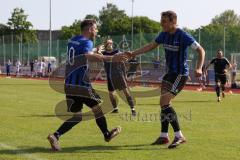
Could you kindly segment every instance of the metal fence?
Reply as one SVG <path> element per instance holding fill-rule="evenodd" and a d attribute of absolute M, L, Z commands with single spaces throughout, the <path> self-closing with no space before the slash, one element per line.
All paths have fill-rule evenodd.
<path fill-rule="evenodd" d="M 13 64 L 18 60 L 23 64 L 27 65 L 32 60 L 37 59 L 44 56 L 52 56 L 56 57 L 58 63 L 62 63 L 65 59 L 67 47 L 67 40 L 56 40 L 52 41 L 52 48 L 50 52 L 50 45 L 49 41 L 39 41 L 35 43 L 22 43 L 16 41 L 15 35 L 6 35 L 0 37 L 0 65 L 4 65 L 10 59 Z M 221 48 L 221 49 L 225 48 L 225 56 L 230 59 L 231 57 L 230 53 L 240 53 L 240 45 L 236 45 L 236 47 L 229 48 L 228 46 L 233 46 L 229 43 L 235 43 L 235 40 L 229 37 L 227 42 L 224 41 L 224 36 L 222 36 L 222 39 L 218 41 L 211 41 L 211 36 L 206 40 L 206 36 L 203 32 L 199 38 L 200 35 L 193 35 L 196 40 L 200 40 L 206 52 L 206 61 L 210 60 L 214 57 L 217 50 Z M 115 47 L 123 51 L 135 49 L 141 47 L 150 42 L 154 40 L 158 33 L 152 34 L 140 33 L 142 34 L 135 34 L 132 42 L 131 35 L 110 36 L 115 43 Z M 164 59 L 164 52 L 162 47 L 157 47 L 159 48 L 155 49 L 148 53 L 138 57 L 140 62 L 148 63 L 152 62 L 155 58 Z M 189 49 L 189 58 L 188 56 L 190 67 L 195 67 L 197 58 L 197 54 L 193 50 Z M 95 46 L 102 43 L 106 37 L 102 37 L 95 40 Z M 204 39 L 200 37 L 205 37 Z"/>

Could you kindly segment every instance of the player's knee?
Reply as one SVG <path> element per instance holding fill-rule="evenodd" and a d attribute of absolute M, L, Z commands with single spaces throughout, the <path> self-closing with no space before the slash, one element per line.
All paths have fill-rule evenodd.
<path fill-rule="evenodd" d="M 123 91 L 125 95 L 130 95 L 130 94 L 127 88 L 124 88 Z"/>
<path fill-rule="evenodd" d="M 113 91 L 109 91 L 109 95 L 110 97 L 114 95 L 114 92 Z"/>
<path fill-rule="evenodd" d="M 168 104 L 165 103 L 161 103 L 160 101 L 160 107 L 162 108 Z"/>
<path fill-rule="evenodd" d="M 82 121 L 82 114 L 81 113 L 78 113 L 74 114 L 71 120 L 73 122 L 78 122 Z"/>
<path fill-rule="evenodd" d="M 162 107 L 170 104 L 172 99 L 174 98 L 174 94 L 173 96 L 170 92 L 168 92 L 164 94 L 161 94 L 160 101 L 160 106 Z"/>
<path fill-rule="evenodd" d="M 162 108 L 170 104 L 170 102 L 162 99 L 160 101 L 160 107 Z"/>
<path fill-rule="evenodd" d="M 226 85 L 226 84 L 222 84 L 221 87 L 224 92 Z"/>

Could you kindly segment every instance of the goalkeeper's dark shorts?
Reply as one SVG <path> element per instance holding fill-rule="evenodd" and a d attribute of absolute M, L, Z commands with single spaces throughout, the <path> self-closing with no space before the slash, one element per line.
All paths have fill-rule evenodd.
<path fill-rule="evenodd" d="M 125 75 L 126 74 L 115 74 L 115 75 L 111 77 L 107 77 L 107 79 L 108 91 L 112 92 L 116 90 L 119 90 L 120 91 L 127 88 L 128 87 L 127 82 Z"/>
<path fill-rule="evenodd" d="M 163 77 L 161 89 L 165 91 L 169 92 L 176 96 L 184 87 L 188 79 L 188 76 L 177 74 L 167 74 Z"/>
<path fill-rule="evenodd" d="M 227 78 L 226 74 L 215 74 L 215 83 L 219 83 L 219 82 L 223 85 L 225 85 L 227 82 Z"/>

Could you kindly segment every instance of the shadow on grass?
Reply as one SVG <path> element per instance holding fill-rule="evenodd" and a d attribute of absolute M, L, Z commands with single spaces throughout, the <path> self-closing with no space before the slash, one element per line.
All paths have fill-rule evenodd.
<path fill-rule="evenodd" d="M 21 117 L 25 118 L 30 117 L 47 117 L 45 118 L 54 117 L 58 117 L 54 114 L 47 114 L 45 115 L 41 114 L 43 115 L 37 114 L 34 115 L 33 113 L 32 115 L 28 115 L 18 116 Z"/>
<path fill-rule="evenodd" d="M 0 151 L 0 155 L 3 154 L 13 155 L 24 154 L 43 153 L 56 153 L 54 154 L 69 153 L 79 152 L 82 153 L 111 153 L 114 151 L 125 151 L 130 150 L 134 151 L 153 150 L 166 149 L 166 146 L 165 148 L 157 146 L 154 146 L 154 147 L 149 144 L 137 144 L 135 145 L 131 145 L 113 146 L 96 145 L 92 146 L 81 146 L 67 147 L 63 147 L 61 151 L 59 152 L 54 152 L 49 149 L 51 148 L 39 147 L 18 147 L 18 149 L 1 149 Z"/>
<path fill-rule="evenodd" d="M 28 117 L 36 118 L 40 118 L 38 117 L 43 118 L 52 118 L 57 117 L 58 118 L 62 116 L 63 117 L 70 116 L 68 115 L 63 115 L 65 114 L 61 115 L 49 114 L 32 114 L 28 115 L 22 115 L 17 117 L 26 118 L 30 118 Z M 116 117 L 119 117 L 119 114 L 113 114 L 109 113 L 105 115 Z"/>
<path fill-rule="evenodd" d="M 216 102 L 216 100 L 174 100 L 174 102 L 181 103 L 203 103 Z"/>
<path fill-rule="evenodd" d="M 160 106 L 160 104 L 154 103 L 139 103 L 135 104 L 138 106 L 145 105 L 147 106 L 151 105 L 155 106 L 154 105 Z"/>

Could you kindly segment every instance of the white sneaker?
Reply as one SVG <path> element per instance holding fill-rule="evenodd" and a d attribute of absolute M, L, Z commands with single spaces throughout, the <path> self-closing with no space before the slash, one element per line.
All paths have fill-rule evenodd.
<path fill-rule="evenodd" d="M 217 102 L 221 102 L 221 98 L 219 96 L 217 99 Z"/>
<path fill-rule="evenodd" d="M 50 144 L 53 151 L 60 151 L 61 149 L 57 139 L 53 134 L 49 134 L 47 138 Z"/>

